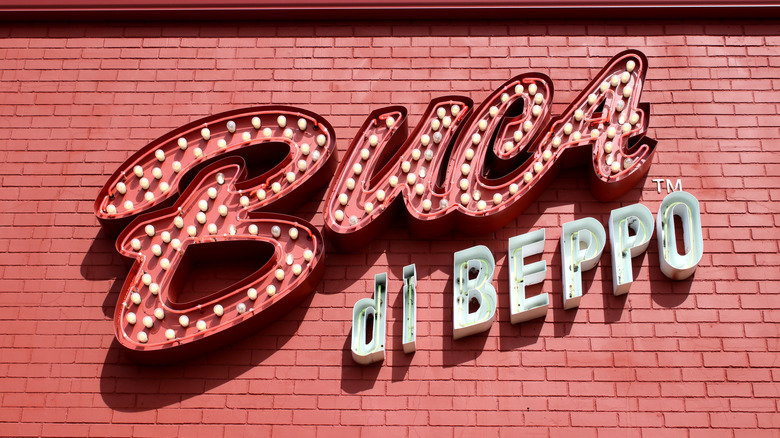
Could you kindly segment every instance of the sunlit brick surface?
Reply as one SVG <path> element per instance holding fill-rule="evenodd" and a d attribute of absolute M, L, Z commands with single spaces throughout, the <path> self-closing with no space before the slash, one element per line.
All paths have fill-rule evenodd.
<path fill-rule="evenodd" d="M 743 437 L 775 436 L 779 427 L 780 234 L 780 33 L 776 22 L 501 22 L 422 22 L 82 24 L 45 26 L 9 22 L 0 27 L 0 420 L 0 435 L 125 436 L 423 436 L 445 437 L 487 435 Z M 628 48 L 643 50 L 650 62 L 642 100 L 652 103 L 648 135 L 659 141 L 647 179 L 617 202 L 598 203 L 586 185 L 588 167 L 564 173 L 516 220 L 496 233 L 469 238 L 451 233 L 435 240 L 413 239 L 400 220 L 366 248 L 347 254 L 327 246 L 325 278 L 311 298 L 284 318 L 232 346 L 183 363 L 162 367 L 139 366 L 129 361 L 113 337 L 111 316 L 128 267 L 99 227 L 92 206 L 100 188 L 118 165 L 148 142 L 190 121 L 227 110 L 264 104 L 295 105 L 323 115 L 335 129 L 340 158 L 370 111 L 391 104 L 408 106 L 413 126 L 432 98 L 456 93 L 480 102 L 511 76 L 534 70 L 551 76 L 555 89 L 552 111 L 559 114 L 612 56 Z M 596 268 L 583 274 L 585 294 L 578 309 L 563 311 L 559 241 L 562 223 L 591 215 L 607 227 L 610 210 L 640 201 L 656 215 L 667 185 L 657 193 L 656 178 L 677 180 L 701 202 L 705 254 L 693 278 L 675 283 L 661 274 L 655 237 L 646 254 L 634 260 L 635 282 L 627 296 L 613 297 L 609 245 Z M 452 341 L 452 253 L 477 244 L 487 245 L 496 258 L 497 317 L 489 333 Z M 545 226 L 547 279 L 528 293 L 551 292 L 551 304 L 545 320 L 509 324 L 508 238 Z M 353 303 L 372 294 L 374 274 L 387 271 L 389 280 L 387 357 L 382 365 L 360 366 L 352 361 L 349 344 Z M 418 286 L 417 352 L 406 356 L 402 348 L 402 267 L 417 264 Z M 321 228 L 324 190 L 295 213 Z M 213 273 L 196 273 L 195 286 L 224 281 L 230 266 Z"/>

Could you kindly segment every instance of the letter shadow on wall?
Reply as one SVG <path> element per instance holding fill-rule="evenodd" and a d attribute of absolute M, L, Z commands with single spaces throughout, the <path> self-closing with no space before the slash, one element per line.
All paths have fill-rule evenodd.
<path fill-rule="evenodd" d="M 322 292 L 321 285 L 292 310 L 254 334 L 242 339 L 235 343 L 197 356 L 191 359 L 164 365 L 145 365 L 131 360 L 117 340 L 113 338 L 102 365 L 100 381 L 100 393 L 105 404 L 112 409 L 122 412 L 143 412 L 175 404 L 207 392 L 230 381 L 240 385 L 241 381 L 245 382 L 244 392 L 255 392 L 250 382 L 274 377 L 267 372 L 275 370 L 280 361 L 294 365 L 295 355 L 290 360 L 285 356 L 291 352 L 282 348 L 297 332 L 309 309 L 314 294 Z M 114 240 L 100 229 L 81 264 L 81 274 L 87 281 L 101 281 L 115 279 L 103 303 L 103 311 L 107 318 L 112 318 L 118 295 L 132 262 L 118 254 L 114 248 Z M 194 276 L 192 283 L 214 275 L 214 269 L 218 270 L 236 261 L 228 260 Z M 235 272 L 222 275 L 216 281 L 216 288 L 221 284 L 226 285 L 240 279 L 230 275 L 246 271 L 250 267 L 242 266 Z M 268 367 L 258 366 L 273 356 L 274 365 Z M 256 390 L 259 395 L 264 393 L 260 385 Z"/>

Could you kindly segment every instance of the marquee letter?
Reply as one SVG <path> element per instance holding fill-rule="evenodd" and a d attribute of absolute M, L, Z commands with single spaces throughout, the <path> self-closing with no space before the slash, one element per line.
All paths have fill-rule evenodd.
<path fill-rule="evenodd" d="M 420 236 L 438 235 L 454 227 L 465 233 L 482 234 L 499 229 L 519 215 L 548 185 L 563 165 L 591 163 L 593 171 L 590 177 L 592 191 L 599 200 L 608 200 L 621 196 L 637 183 L 649 168 L 656 141 L 644 137 L 649 124 L 649 106 L 639 102 L 647 69 L 647 59 L 641 52 L 628 50 L 613 57 L 561 116 L 551 119 L 550 112 L 553 94 L 552 82 L 545 74 L 529 73 L 514 77 L 498 88 L 472 113 L 470 99 L 452 96 L 439 98 L 432 101 L 414 132 L 405 141 L 406 113 L 402 107 L 389 107 L 372 113 L 354 139 L 326 196 L 324 211 L 326 230 L 339 247 L 351 249 L 367 243 L 391 218 L 382 213 L 395 205 L 394 199 L 403 198 L 411 231 Z"/>
<path fill-rule="evenodd" d="M 597 264 L 605 246 L 606 234 L 604 228 L 596 219 L 588 217 L 563 224 L 561 242 L 563 293 L 564 310 L 578 307 L 582 296 L 581 272 L 592 269 Z"/>
<path fill-rule="evenodd" d="M 665 197 L 660 206 L 656 221 L 658 232 L 659 259 L 662 272 L 670 279 L 681 280 L 690 277 L 694 272 L 703 254 L 703 241 L 700 217 L 700 210 L 698 201 L 692 194 L 682 191 L 670 193 Z M 680 217 L 682 223 L 685 254 L 681 256 L 678 251 L 676 239 L 676 230 L 674 222 L 674 216 Z"/>
<path fill-rule="evenodd" d="M 318 230 L 306 221 L 291 216 L 253 211 L 270 206 L 279 207 L 297 198 L 286 195 L 314 190 L 328 179 L 327 171 L 334 147 L 332 127 L 316 114 L 290 107 L 260 107 L 223 113 L 185 125 L 152 142 L 122 164 L 103 187 L 95 204 L 96 214 L 105 229 L 111 233 L 126 226 L 117 239 L 117 251 L 136 260 L 122 287 L 115 311 L 114 324 L 116 339 L 137 359 L 150 362 L 181 360 L 202 350 L 218 347 L 231 342 L 270 322 L 302 301 L 319 284 L 324 268 L 324 244 Z M 178 300 L 181 276 L 176 271 L 188 269 L 183 258 L 188 249 L 205 248 L 215 242 L 225 242 L 231 250 L 252 251 L 259 245 L 269 249 L 270 260 L 256 272 L 223 290 L 191 302 Z M 270 155 L 276 155 L 281 162 L 259 176 L 248 177 L 248 162 L 255 166 Z"/>
<path fill-rule="evenodd" d="M 547 271 L 546 261 L 544 260 L 525 265 L 523 258 L 542 253 L 544 249 L 545 228 L 518 236 L 513 237 L 509 239 L 509 259 L 510 291 L 511 324 L 514 324 L 545 316 L 549 305 L 549 295 L 545 292 L 529 298 L 525 297 L 525 287 L 543 282 Z"/>
<path fill-rule="evenodd" d="M 375 274 L 374 287 L 374 298 L 363 298 L 356 302 L 353 309 L 352 337 L 351 344 L 352 356 L 354 361 L 364 365 L 383 360 L 385 356 L 387 296 L 387 273 Z M 371 333 L 368 332 L 368 317 L 374 318 Z M 365 340 L 370 334 L 370 342 Z"/>
<path fill-rule="evenodd" d="M 488 330 L 491 326 L 495 315 L 497 300 L 496 291 L 492 284 L 495 262 L 492 254 L 487 247 L 480 245 L 455 253 L 454 257 L 453 306 L 453 340 Z M 479 307 L 474 312 L 470 312 L 470 302 L 472 298 L 476 300 Z"/>
<path fill-rule="evenodd" d="M 627 294 L 633 282 L 632 264 L 631 259 L 641 254 L 647 249 L 654 230 L 654 223 L 652 214 L 648 208 L 641 204 L 636 204 L 618 209 L 611 211 L 609 223 L 609 231 L 611 247 L 612 263 L 613 292 L 615 296 Z M 629 232 L 629 228 L 633 231 L 633 236 Z"/>

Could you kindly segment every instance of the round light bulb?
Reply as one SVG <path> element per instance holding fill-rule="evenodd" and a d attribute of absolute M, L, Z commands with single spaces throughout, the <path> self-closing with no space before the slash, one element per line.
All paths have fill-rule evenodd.
<path fill-rule="evenodd" d="M 180 149 L 182 150 L 186 150 L 187 148 L 188 143 L 185 137 L 180 137 L 177 142 Z"/>
<path fill-rule="evenodd" d="M 276 287 L 273 285 L 268 285 L 266 289 L 266 292 L 269 297 L 271 297 L 275 295 L 276 293 Z"/>
<path fill-rule="evenodd" d="M 210 139 L 211 134 L 209 129 L 205 127 L 201 130 L 201 132 L 202 138 L 207 141 Z"/>
<path fill-rule="evenodd" d="M 146 332 L 142 331 L 138 333 L 137 338 L 140 343 L 144 343 L 148 342 L 148 335 Z"/>
<path fill-rule="evenodd" d="M 257 225 L 253 224 L 250 224 L 248 228 L 250 235 L 257 235 L 258 231 L 258 229 Z"/>
<path fill-rule="evenodd" d="M 133 250 L 138 251 L 141 249 L 141 243 L 139 239 L 132 239 L 131 242 L 131 246 Z"/>
<path fill-rule="evenodd" d="M 167 329 L 165 333 L 166 339 L 170 340 L 174 340 L 176 335 L 174 330 L 172 329 Z"/>
<path fill-rule="evenodd" d="M 289 235 L 292 240 L 296 240 L 299 236 L 299 232 L 297 228 L 296 227 L 292 227 L 288 232 Z"/>
<path fill-rule="evenodd" d="M 247 295 L 249 299 L 253 301 L 257 299 L 258 295 L 258 293 L 256 289 L 254 288 L 249 288 L 247 291 Z"/>
<path fill-rule="evenodd" d="M 188 327 L 189 325 L 189 320 L 188 316 L 184 315 L 181 315 L 179 318 L 179 324 L 183 327 Z"/>
<path fill-rule="evenodd" d="M 201 320 L 198 320 L 196 324 L 196 328 L 201 332 L 206 330 L 207 328 L 207 324 L 205 321 Z"/>
<path fill-rule="evenodd" d="M 237 313 L 242 314 L 246 312 L 246 305 L 243 303 L 239 303 L 236 307 Z"/>
<path fill-rule="evenodd" d="M 129 324 L 134 325 L 137 321 L 137 319 L 135 313 L 131 312 L 128 312 L 126 315 L 126 320 Z"/>
<path fill-rule="evenodd" d="M 216 316 L 220 317 L 223 316 L 224 312 L 224 309 L 222 305 L 218 304 L 216 304 L 213 309 L 214 312 Z"/>

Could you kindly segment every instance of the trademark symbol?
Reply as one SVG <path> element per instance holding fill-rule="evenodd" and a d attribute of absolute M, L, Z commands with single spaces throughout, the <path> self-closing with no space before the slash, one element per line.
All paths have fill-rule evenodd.
<path fill-rule="evenodd" d="M 655 178 L 651 180 L 657 185 L 657 193 L 660 194 L 662 189 L 662 185 L 665 180 L 666 190 L 667 194 L 677 191 L 683 191 L 681 179 L 677 178 L 674 184 L 670 179 Z"/>

